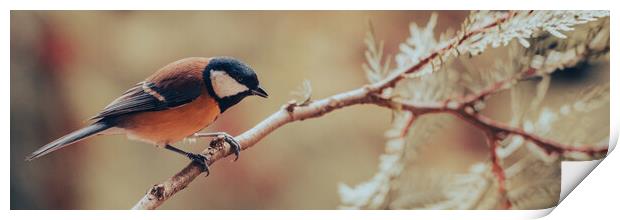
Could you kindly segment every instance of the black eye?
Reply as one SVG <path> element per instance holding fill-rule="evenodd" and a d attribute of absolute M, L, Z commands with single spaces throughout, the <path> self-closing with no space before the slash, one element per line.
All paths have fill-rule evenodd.
<path fill-rule="evenodd" d="M 246 82 L 248 81 L 242 78 L 236 78 L 234 79 L 241 83 L 245 85 L 247 85 L 248 82 Z"/>

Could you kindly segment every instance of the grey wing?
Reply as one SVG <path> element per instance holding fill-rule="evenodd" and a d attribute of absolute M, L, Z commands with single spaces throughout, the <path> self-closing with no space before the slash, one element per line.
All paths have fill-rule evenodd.
<path fill-rule="evenodd" d="M 183 80 L 176 80 L 176 78 L 165 79 L 156 84 L 151 82 L 142 82 L 127 91 L 121 96 L 105 107 L 103 111 L 90 119 L 95 120 L 120 116 L 132 113 L 150 111 L 157 111 L 164 110 L 180 106 L 188 103 L 199 97 L 201 93 L 201 80 L 196 77 L 183 77 Z"/>

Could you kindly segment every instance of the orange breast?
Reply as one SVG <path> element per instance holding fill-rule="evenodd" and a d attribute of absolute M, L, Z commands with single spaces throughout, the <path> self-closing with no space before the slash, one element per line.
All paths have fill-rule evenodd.
<path fill-rule="evenodd" d="M 192 102 L 172 109 L 160 111 L 138 113 L 134 115 L 128 116 L 122 126 L 125 130 L 129 138 L 135 139 L 159 145 L 162 145 L 176 142 L 201 130 L 209 125 L 214 121 L 221 112 L 215 100 L 209 97 L 205 92 L 197 99 Z"/>

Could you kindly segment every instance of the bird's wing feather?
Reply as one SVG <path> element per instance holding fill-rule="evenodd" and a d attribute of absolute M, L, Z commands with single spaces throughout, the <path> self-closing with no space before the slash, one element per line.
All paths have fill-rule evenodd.
<path fill-rule="evenodd" d="M 127 91 L 121 96 L 104 108 L 104 110 L 91 119 L 101 119 L 109 117 L 114 117 L 132 113 L 148 111 L 160 111 L 180 106 L 188 103 L 200 96 L 202 88 L 202 80 L 197 76 L 189 74 L 180 74 L 161 79 L 155 83 L 147 81 L 139 83 Z"/>

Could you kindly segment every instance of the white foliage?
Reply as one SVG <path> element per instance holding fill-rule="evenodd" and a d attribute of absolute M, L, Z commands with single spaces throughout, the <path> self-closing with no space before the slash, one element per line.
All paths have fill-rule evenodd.
<path fill-rule="evenodd" d="M 439 209 L 443 210 L 448 209 L 474 209 L 483 207 L 488 209 L 494 207 L 484 204 L 485 197 L 493 186 L 493 178 L 490 174 L 490 167 L 486 164 L 479 163 L 472 166 L 469 173 L 461 174 L 451 174 L 444 171 L 414 169 L 413 172 L 417 178 L 404 185 L 397 191 L 398 194 L 390 204 L 389 209 L 430 209 L 435 210 Z"/>
<path fill-rule="evenodd" d="M 478 12 L 470 16 L 471 23 L 464 28 L 470 31 L 480 29 L 484 25 L 492 22 L 504 17 L 509 17 L 506 21 L 497 26 L 486 31 L 475 34 L 469 38 L 466 42 L 458 46 L 458 50 L 462 53 L 467 51 L 473 55 L 481 54 L 489 45 L 494 48 L 501 46 L 507 46 L 510 41 L 516 38 L 525 47 L 529 47 L 531 43 L 527 40 L 545 31 L 559 38 L 566 38 L 562 31 L 566 32 L 574 30 L 573 26 L 596 20 L 596 19 L 609 16 L 609 11 L 519 11 L 515 12 Z"/>
<path fill-rule="evenodd" d="M 396 114 L 393 126 L 386 134 L 388 140 L 386 144 L 386 149 L 384 154 L 380 156 L 379 168 L 376 174 L 368 181 L 359 184 L 353 187 L 348 186 L 342 183 L 339 184 L 339 192 L 341 199 L 341 208 L 346 209 L 378 209 L 383 205 L 385 197 L 390 189 L 390 182 L 402 172 L 404 166 L 403 161 L 405 153 L 405 141 L 406 135 L 401 134 L 403 129 L 407 129 L 409 118 L 413 116 L 408 112 L 401 112 Z"/>
<path fill-rule="evenodd" d="M 303 82 L 297 89 L 290 93 L 295 97 L 296 97 L 295 101 L 294 101 L 296 105 L 301 106 L 303 106 L 309 104 L 312 100 L 312 87 L 310 81 L 306 79 Z"/>
<path fill-rule="evenodd" d="M 405 67 L 417 62 L 421 59 L 427 56 L 436 48 L 438 43 L 434 36 L 434 29 L 437 23 L 437 14 L 433 13 L 425 27 L 420 27 L 415 23 L 411 23 L 409 28 L 410 32 L 410 37 L 403 43 L 401 43 L 399 47 L 401 52 L 395 56 L 395 60 L 398 67 Z M 423 72 L 432 71 L 429 69 L 424 69 Z"/>
<path fill-rule="evenodd" d="M 367 51 L 365 52 L 366 62 L 362 66 L 367 76 L 368 80 L 372 83 L 377 82 L 384 78 L 388 73 L 390 66 L 391 58 L 388 56 L 384 62 L 383 59 L 383 41 L 379 42 L 375 39 L 375 35 L 371 25 L 371 31 L 367 32 L 366 37 L 364 41 L 367 47 Z"/>

